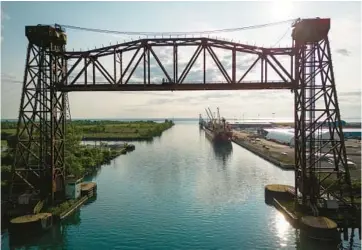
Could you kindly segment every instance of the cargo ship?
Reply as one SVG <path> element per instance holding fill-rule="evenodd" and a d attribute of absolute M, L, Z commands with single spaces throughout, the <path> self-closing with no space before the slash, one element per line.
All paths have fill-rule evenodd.
<path fill-rule="evenodd" d="M 203 122 L 203 128 L 207 137 L 212 141 L 218 143 L 231 143 L 232 134 L 231 127 L 226 121 L 224 117 L 220 118 L 219 108 L 217 108 L 217 118 L 213 116 L 211 111 L 208 107 L 208 109 L 205 109 L 208 117 L 209 117 L 209 121 L 207 122 Z"/>

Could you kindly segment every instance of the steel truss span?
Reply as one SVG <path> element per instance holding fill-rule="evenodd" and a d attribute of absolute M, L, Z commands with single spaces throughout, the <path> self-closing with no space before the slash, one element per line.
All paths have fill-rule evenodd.
<path fill-rule="evenodd" d="M 293 72 L 292 68 L 293 56 L 293 48 L 263 48 L 206 38 L 166 38 L 164 39 L 143 39 L 84 52 L 67 52 L 63 55 L 71 65 L 68 70 L 66 78 L 59 82 L 58 89 L 62 91 L 145 91 L 180 90 L 217 90 L 258 89 L 293 89 Z M 197 80 L 189 78 L 195 75 L 194 68 L 198 68 Z M 182 50 L 188 50 L 189 57 L 185 58 Z M 170 54 L 165 54 L 157 50 L 161 48 Z M 218 80 L 211 78 L 217 76 Z M 210 66 L 214 66 L 211 71 Z"/>
<path fill-rule="evenodd" d="M 44 37 L 44 29 L 51 35 L 54 28 L 47 26 L 26 26 L 29 43 L 19 117 L 16 152 L 10 194 L 14 191 L 20 192 L 26 188 L 37 190 L 54 201 L 56 192 L 64 195 L 64 180 L 66 171 L 64 150 L 67 103 L 66 92 L 77 91 L 139 91 L 212 90 L 291 89 L 295 98 L 295 185 L 296 203 L 310 207 L 314 214 L 318 214 L 321 200 L 335 199 L 341 204 L 352 205 L 351 186 L 334 77 L 328 33 L 330 28 L 330 19 L 317 19 L 301 19 L 293 24 L 292 44 L 290 48 L 264 48 L 205 38 L 178 38 L 144 39 L 87 51 L 65 51 L 66 35 L 59 27 L 55 27 L 58 36 Z M 334 163 L 333 167 L 325 167 L 322 155 L 333 154 Z M 326 138 L 321 137 L 321 128 L 329 130 L 330 137 Z M 158 52 L 161 47 L 167 52 Z M 189 52 L 182 52 L 186 47 Z M 214 68 L 210 69 L 212 63 Z"/>

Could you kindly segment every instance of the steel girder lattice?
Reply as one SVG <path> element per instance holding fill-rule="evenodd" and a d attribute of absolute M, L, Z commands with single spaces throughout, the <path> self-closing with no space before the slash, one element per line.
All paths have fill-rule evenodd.
<path fill-rule="evenodd" d="M 296 77 L 297 87 L 295 91 L 295 190 L 297 202 L 304 205 L 311 206 L 313 212 L 317 216 L 320 207 L 323 206 L 323 200 L 336 200 L 341 205 L 349 205 L 353 204 L 353 198 L 349 171 L 347 160 L 339 108 L 332 64 L 331 53 L 329 41 L 327 35 L 319 41 L 307 42 L 306 43 L 295 41 L 296 56 L 295 63 Z M 326 161 L 325 159 L 328 154 L 333 156 L 333 166 Z"/>
<path fill-rule="evenodd" d="M 19 115 L 17 131 L 17 143 L 12 174 L 13 178 L 10 187 L 10 196 L 28 189 L 39 191 L 42 198 L 51 197 L 52 201 L 56 193 L 62 194 L 65 190 L 64 175 L 64 160 L 65 116 L 65 95 L 55 89 L 55 83 L 64 78 L 66 69 L 65 65 L 66 61 L 62 55 L 53 51 L 61 51 L 65 48 L 53 46 L 47 47 L 41 47 L 30 43 L 27 50 L 25 73 Z"/>
<path fill-rule="evenodd" d="M 70 66 L 65 79 L 59 83 L 58 88 L 63 91 L 136 91 L 145 90 L 149 91 L 176 90 L 203 90 L 264 89 L 293 89 L 293 48 L 264 48 L 205 38 L 164 38 L 162 39 L 143 39 L 84 52 L 65 52 L 65 56 L 68 60 Z M 197 60 L 200 60 L 200 80 L 186 81 Z M 207 68 L 210 63 L 214 64 L 222 79 L 218 81 L 208 78 Z M 180 62 L 180 50 L 185 48 L 195 49 L 190 59 Z M 229 54 L 227 62 L 223 62 L 214 50 L 219 50 Z M 169 57 L 157 55 L 156 48 L 170 49 Z M 248 76 L 255 72 L 258 77 L 248 81 Z M 155 76 L 158 69 L 164 81 Z M 250 58 L 241 62 L 237 60 L 248 55 Z M 105 58 L 110 60 L 107 62 L 100 62 Z M 131 78 L 139 78 L 135 81 L 131 81 Z M 243 74 L 238 75 L 242 68 Z M 150 64 L 153 59 L 155 64 Z M 125 54 L 129 56 L 127 61 Z M 64 84 L 68 78 L 68 84 Z M 286 67 L 283 62 L 290 66 Z M 140 70 L 137 75 L 136 69 Z"/>

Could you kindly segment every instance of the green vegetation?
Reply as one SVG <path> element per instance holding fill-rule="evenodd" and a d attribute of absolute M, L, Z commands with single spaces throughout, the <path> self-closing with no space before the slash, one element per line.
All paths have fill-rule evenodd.
<path fill-rule="evenodd" d="M 124 122 L 114 121 L 77 121 L 73 122 L 74 126 L 82 130 L 83 136 L 83 140 L 92 140 L 96 139 L 100 140 L 149 140 L 156 136 L 160 136 L 162 132 L 170 128 L 174 125 L 172 121 L 166 120 L 162 123 L 158 123 L 151 121 Z"/>
<path fill-rule="evenodd" d="M 65 157 L 66 175 L 73 175 L 76 177 L 81 177 L 93 173 L 101 165 L 108 162 L 126 151 L 122 148 L 117 149 L 113 149 L 105 147 L 88 147 L 84 145 L 81 145 L 80 140 L 82 136 L 79 130 L 71 126 L 67 127 L 67 135 L 65 145 Z M 2 193 L 7 192 L 8 181 L 11 177 L 11 169 L 14 159 L 14 153 L 15 137 L 12 136 L 8 138 L 9 147 L 6 151 L 2 152 L 1 158 L 2 162 L 1 167 L 1 183 Z M 36 159 L 30 155 L 29 161 L 35 164 L 37 163 Z M 34 147 L 34 151 L 36 151 L 35 146 Z"/>
<path fill-rule="evenodd" d="M 327 174 L 323 173 L 320 174 L 320 179 L 326 178 L 327 179 L 323 182 L 323 186 L 328 187 L 332 191 L 338 191 L 339 189 L 339 184 L 336 180 L 336 176 L 330 175 L 332 176 L 327 176 Z M 361 179 L 353 179 L 351 180 L 352 188 L 352 192 L 354 199 L 354 201 L 356 204 L 361 203 Z M 350 194 L 349 193 L 349 186 L 342 182 L 341 184 L 346 195 Z M 344 197 L 348 200 L 350 199 L 348 195 L 347 197 Z"/>
<path fill-rule="evenodd" d="M 74 121 L 66 127 L 65 157 L 66 175 L 73 175 L 76 177 L 82 177 L 94 173 L 101 165 L 110 161 L 120 155 L 127 153 L 127 151 L 132 149 L 120 147 L 109 147 L 103 143 L 100 147 L 89 147 L 80 143 L 82 139 L 95 139 L 99 140 L 106 139 L 113 139 L 115 140 L 126 139 L 130 140 L 135 139 L 151 139 L 155 136 L 161 135 L 163 131 L 173 126 L 173 122 L 167 120 L 162 123 L 157 123 L 150 121 L 124 122 L 114 121 L 87 121 Z M 5 140 L 8 147 L 1 155 L 2 164 L 1 165 L 1 188 L 2 192 L 7 192 L 8 181 L 11 177 L 11 169 L 14 159 L 14 150 L 16 143 L 15 136 L 17 123 L 6 121 L 2 123 L 2 140 Z M 36 158 L 30 155 L 29 161 L 37 164 Z M 34 144 L 34 151 L 38 150 Z M 6 143 L 2 141 L 2 146 Z"/>
<path fill-rule="evenodd" d="M 62 203 L 57 206 L 53 207 L 50 207 L 46 209 L 46 212 L 52 213 L 53 216 L 59 216 L 63 213 L 69 210 L 69 208 L 73 206 L 78 200 L 68 200 Z"/>
<path fill-rule="evenodd" d="M 76 120 L 71 122 L 72 127 L 73 127 L 82 133 L 81 140 L 131 140 L 150 140 L 156 136 L 160 136 L 162 132 L 170 128 L 174 125 L 173 121 L 169 120 L 159 123 L 152 121 L 137 121 L 133 122 L 113 121 L 103 121 L 81 120 Z M 17 122 L 3 121 L 1 134 L 2 136 L 2 140 L 6 140 L 11 136 L 16 134 L 16 130 Z"/>

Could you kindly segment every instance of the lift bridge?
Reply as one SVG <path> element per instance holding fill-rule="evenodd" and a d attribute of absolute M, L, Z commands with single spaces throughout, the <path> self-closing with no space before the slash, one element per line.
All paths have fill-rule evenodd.
<path fill-rule="evenodd" d="M 291 46 L 284 48 L 266 48 L 204 37 L 192 38 L 180 37 L 142 39 L 85 51 L 68 51 L 66 47 L 67 37 L 63 28 L 59 25 L 51 26 L 47 25 L 27 26 L 25 32 L 29 42 L 27 50 L 25 71 L 18 123 L 16 154 L 12 172 L 10 196 L 20 193 L 27 189 L 37 190 L 49 201 L 63 197 L 65 192 L 65 156 L 67 93 L 74 91 L 176 91 L 288 89 L 294 94 L 295 140 L 295 194 L 297 203 L 314 209 L 322 198 L 328 197 L 349 206 L 353 203 L 350 175 L 348 167 L 332 63 L 331 50 L 328 35 L 330 28 L 330 19 L 314 19 L 298 19 L 293 24 Z M 224 80 L 220 82 L 207 80 L 206 53 L 210 56 L 220 72 Z M 199 82 L 186 81 L 188 76 L 198 57 L 202 62 Z M 183 47 L 195 47 L 195 52 L 183 68 L 179 59 L 179 51 Z M 334 154 L 334 168 L 322 168 L 320 154 Z M 215 53 L 217 49 L 231 53 L 231 57 L 227 63 L 232 69 L 226 71 L 226 67 Z M 158 47 L 167 47 L 169 52 L 168 58 L 158 56 L 155 52 Z M 322 126 L 328 127 L 330 138 L 321 140 L 319 135 Z M 155 80 L 155 65 L 151 65 L 151 58 L 155 63 L 163 77 Z M 136 68 L 140 68 L 142 77 L 137 77 L 138 81 L 130 81 L 135 74 Z M 254 60 L 240 62 L 236 57 L 245 56 L 253 56 Z M 251 74 L 258 77 L 256 81 L 247 80 Z M 326 184 L 326 179 L 334 179 L 334 185 Z M 101 62 L 104 57 L 108 59 L 107 63 Z M 171 62 L 172 69 L 165 68 Z M 274 77 L 269 73 L 274 70 Z"/>

